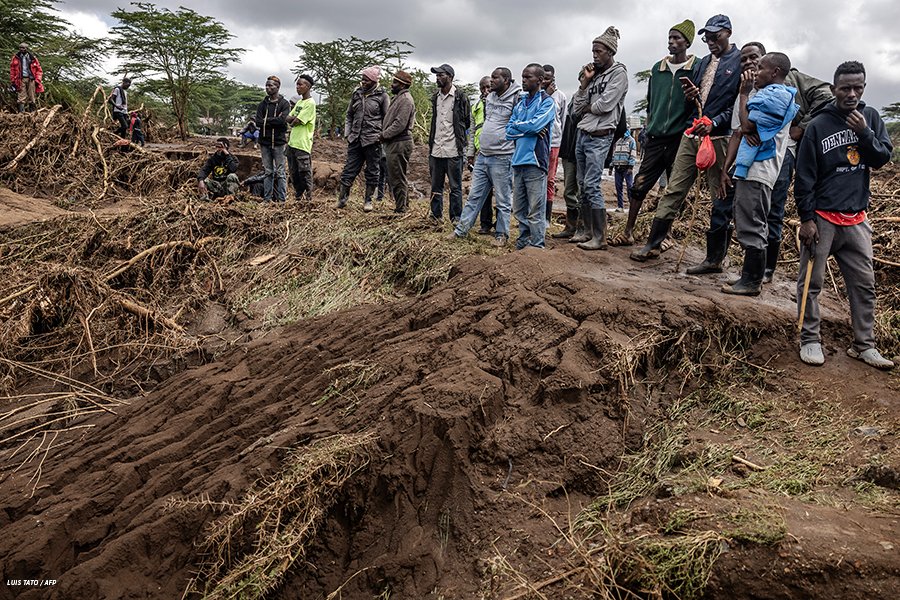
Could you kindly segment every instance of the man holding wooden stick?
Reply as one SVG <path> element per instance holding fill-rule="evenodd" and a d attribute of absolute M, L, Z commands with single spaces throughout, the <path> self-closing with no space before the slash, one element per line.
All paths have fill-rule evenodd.
<path fill-rule="evenodd" d="M 865 105 L 861 100 L 866 84 L 865 68 L 860 62 L 850 61 L 837 66 L 832 87 L 835 100 L 824 107 L 809 124 L 799 146 L 794 191 L 795 200 L 801 221 L 799 236 L 801 241 L 800 268 L 797 291 L 798 311 L 802 316 L 800 336 L 800 359 L 809 365 L 823 365 L 825 360 L 821 344 L 818 296 L 822 286 L 828 257 L 834 254 L 843 276 L 849 297 L 853 342 L 846 354 L 878 369 L 891 369 L 895 364 L 881 355 L 875 347 L 874 327 L 875 285 L 873 266 L 872 229 L 866 216 L 870 194 L 870 169 L 878 169 L 890 161 L 893 148 L 884 124 L 877 110 Z M 807 269 L 813 270 L 808 278 Z"/>

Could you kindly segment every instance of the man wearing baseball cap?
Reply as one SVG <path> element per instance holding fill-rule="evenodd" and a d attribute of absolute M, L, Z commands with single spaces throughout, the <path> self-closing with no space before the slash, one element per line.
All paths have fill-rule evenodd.
<path fill-rule="evenodd" d="M 706 172 L 709 189 L 713 195 L 718 189 L 721 172 L 724 164 L 730 130 L 731 118 L 741 76 L 740 51 L 730 40 L 733 25 L 727 16 L 719 14 L 710 18 L 698 33 L 706 43 L 710 53 L 700 61 L 699 68 L 691 79 L 685 78 L 681 79 L 686 101 L 690 103 L 700 102 L 704 119 L 681 138 L 665 194 L 659 202 L 646 245 L 629 256 L 634 260 L 642 262 L 659 256 L 663 244 L 698 174 L 696 155 L 704 137 L 709 135 L 715 149 L 716 161 Z M 699 117 L 695 108 L 692 115 L 695 120 Z"/>
<path fill-rule="evenodd" d="M 445 177 L 449 183 L 449 215 L 452 222 L 458 222 L 462 211 L 462 173 L 466 143 L 466 133 L 471 123 L 471 107 L 467 95 L 457 90 L 452 82 L 455 75 L 454 69 L 447 63 L 430 69 L 436 76 L 437 90 L 432 97 L 432 118 L 429 136 L 429 164 L 431 176 L 431 218 L 436 221 L 441 221 L 443 213 L 443 193 Z"/>

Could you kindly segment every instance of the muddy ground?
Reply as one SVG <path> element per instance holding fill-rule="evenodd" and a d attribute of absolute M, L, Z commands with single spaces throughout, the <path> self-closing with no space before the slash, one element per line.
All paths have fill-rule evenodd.
<path fill-rule="evenodd" d="M 213 231 L 241 242 L 188 255 L 169 253 L 137 277 L 110 278 L 109 287 L 164 312 L 186 331 L 177 334 L 159 317 L 135 325 L 128 314 L 109 313 L 116 327 L 143 331 L 148 345 L 190 338 L 194 349 L 133 356 L 142 367 L 125 369 L 115 349 L 95 351 L 96 367 L 85 356 L 82 326 L 28 335 L 5 347 L 7 399 L 0 405 L 0 598 L 249 597 L 292 598 L 894 598 L 900 596 L 900 380 L 897 373 L 881 373 L 845 356 L 850 337 L 845 301 L 831 289 L 823 292 L 826 367 L 815 369 L 799 363 L 795 334 L 795 265 L 785 264 L 759 299 L 730 298 L 717 290 L 730 275 L 694 277 L 674 272 L 680 246 L 647 265 L 628 260 L 628 247 L 590 254 L 553 240 L 545 251 L 494 251 L 480 237 L 453 243 L 425 223 L 426 201 L 416 202 L 408 218 L 395 221 L 381 204 L 372 215 L 336 213 L 327 197 L 310 210 L 240 203 L 165 213 L 151 233 L 201 237 Z M 153 215 L 142 201 L 124 198 L 85 210 L 0 188 L 2 259 L 23 261 L 2 297 L 22 289 L 37 268 L 73 267 L 104 274 L 143 248 L 138 238 L 123 245 L 119 236 Z M 310 279 L 283 279 L 290 273 L 345 272 L 335 261 L 350 246 L 344 299 L 304 313 L 295 303 L 310 304 L 323 290 L 294 298 Z M 428 251 L 443 262 L 443 278 L 415 279 L 411 256 Z M 65 369 L 51 360 L 54 345 L 82 340 Z M 410 243 L 377 277 L 373 255 Z M 26 244 L 56 227 L 62 252 Z M 34 404 L 64 391 L 80 409 Z M 701 260 L 700 249 L 689 247 L 684 264 Z M 55 580 L 44 587 L 15 581 Z M 339 163 L 337 145 L 324 161 Z M 86 399 L 103 406 L 88 412 Z"/>

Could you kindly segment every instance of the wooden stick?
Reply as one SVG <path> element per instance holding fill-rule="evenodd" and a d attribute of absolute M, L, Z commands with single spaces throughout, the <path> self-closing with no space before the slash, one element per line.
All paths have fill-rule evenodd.
<path fill-rule="evenodd" d="M 108 282 L 125 272 L 131 267 L 145 258 L 160 251 L 180 247 L 185 247 L 193 250 L 197 250 L 205 244 L 218 238 L 213 236 L 209 236 L 200 239 L 196 243 L 188 241 L 173 241 L 162 243 L 147 249 L 139 253 L 124 263 L 119 267 L 104 277 L 104 281 Z"/>
<path fill-rule="evenodd" d="M 41 130 L 31 140 L 18 154 L 13 160 L 4 167 L 3 171 L 11 171 L 15 169 L 20 159 L 24 157 L 37 143 L 46 132 L 49 123 L 61 107 L 59 104 L 53 106 L 44 120 L 41 126 Z"/>
<path fill-rule="evenodd" d="M 27 286 L 21 290 L 20 290 L 1 299 L 0 300 L 0 305 L 2 305 L 24 295 L 25 295 L 33 291 L 38 287 L 36 283 Z"/>
<path fill-rule="evenodd" d="M 92 133 L 92 137 L 95 143 L 103 168 L 103 175 L 104 187 L 102 192 L 97 199 L 99 200 L 105 197 L 109 187 L 108 176 L 108 168 L 98 136 L 99 128 L 95 125 Z"/>
<path fill-rule="evenodd" d="M 151 321 L 178 332 L 183 332 L 184 330 L 182 326 L 170 319 L 136 303 L 121 297 L 118 301 L 122 308 L 131 313 L 149 322 Z"/>
<path fill-rule="evenodd" d="M 766 468 L 751 462 L 736 455 L 732 455 L 732 460 L 741 464 L 753 470 L 762 471 L 766 470 Z"/>
<path fill-rule="evenodd" d="M 699 197 L 700 193 L 699 176 L 695 181 L 694 185 L 695 191 L 692 214 L 688 227 L 688 233 L 685 238 L 684 244 L 682 245 L 682 249 L 673 272 L 679 272 L 687 247 L 688 241 L 688 236 L 692 230 L 696 219 L 699 207 L 700 199 Z"/>
<path fill-rule="evenodd" d="M 810 284 L 811 276 L 815 261 L 815 255 L 810 254 L 806 272 L 798 322 L 798 332 L 801 332 L 805 315 L 808 293 Z"/>
<path fill-rule="evenodd" d="M 558 576 L 539 582 L 532 586 L 529 586 L 529 589 L 507 597 L 503 600 L 519 600 L 548 586 L 559 582 L 565 580 L 581 571 L 585 570 L 585 567 L 576 567 Z"/>
<path fill-rule="evenodd" d="M 882 264 L 896 267 L 900 267 L 900 263 L 898 263 L 890 261 L 876 257 L 873 257 L 873 261 Z"/>

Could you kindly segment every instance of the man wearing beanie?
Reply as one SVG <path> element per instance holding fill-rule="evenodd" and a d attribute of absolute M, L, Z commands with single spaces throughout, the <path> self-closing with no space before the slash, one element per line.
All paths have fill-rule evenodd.
<path fill-rule="evenodd" d="M 720 14 L 710 18 L 699 32 L 711 53 L 702 59 L 693 79 L 680 79 L 686 100 L 690 105 L 699 102 L 702 107 L 704 120 L 681 137 L 665 195 L 660 199 L 647 243 L 644 247 L 631 253 L 630 258 L 640 262 L 659 256 L 663 244 L 697 176 L 696 157 L 703 138 L 709 135 L 715 149 L 716 161 L 706 172 L 710 193 L 716 193 L 724 164 L 730 131 L 731 118 L 741 76 L 740 51 L 730 40 L 732 25 L 729 17 Z M 693 118 L 699 117 L 695 108 L 692 113 Z"/>
<path fill-rule="evenodd" d="M 408 73 L 401 70 L 395 73 L 392 79 L 391 88 L 394 99 L 390 104 L 384 118 L 381 138 L 386 159 L 388 183 L 395 199 L 395 213 L 405 213 L 408 208 L 408 192 L 407 171 L 413 148 L 411 131 L 415 118 L 415 106 L 409 90 L 412 84 L 412 76 Z"/>
<path fill-rule="evenodd" d="M 699 60 L 693 55 L 686 54 L 693 41 L 695 28 L 692 20 L 686 20 L 671 27 L 668 33 L 668 50 L 670 54 L 652 66 L 648 83 L 647 100 L 646 141 L 641 150 L 642 156 L 641 165 L 631 189 L 631 198 L 625 229 L 609 243 L 614 246 L 629 246 L 633 244 L 633 229 L 643 201 L 663 173 L 670 174 L 683 132 L 687 125 L 692 106 L 686 102 L 680 79 L 684 77 L 693 80 L 699 67 Z"/>
<path fill-rule="evenodd" d="M 628 87 L 628 78 L 625 66 L 615 60 L 620 32 L 610 25 L 604 33 L 593 40 L 592 45 L 593 62 L 583 66 L 579 88 L 573 96 L 573 112 L 579 116 L 576 150 L 577 178 L 582 197 L 581 215 L 585 225 L 585 234 L 577 247 L 587 250 L 601 250 L 606 248 L 606 211 L 601 186 L 601 180 L 606 158 L 612 144 L 615 131 L 624 110 L 624 100 Z"/>

